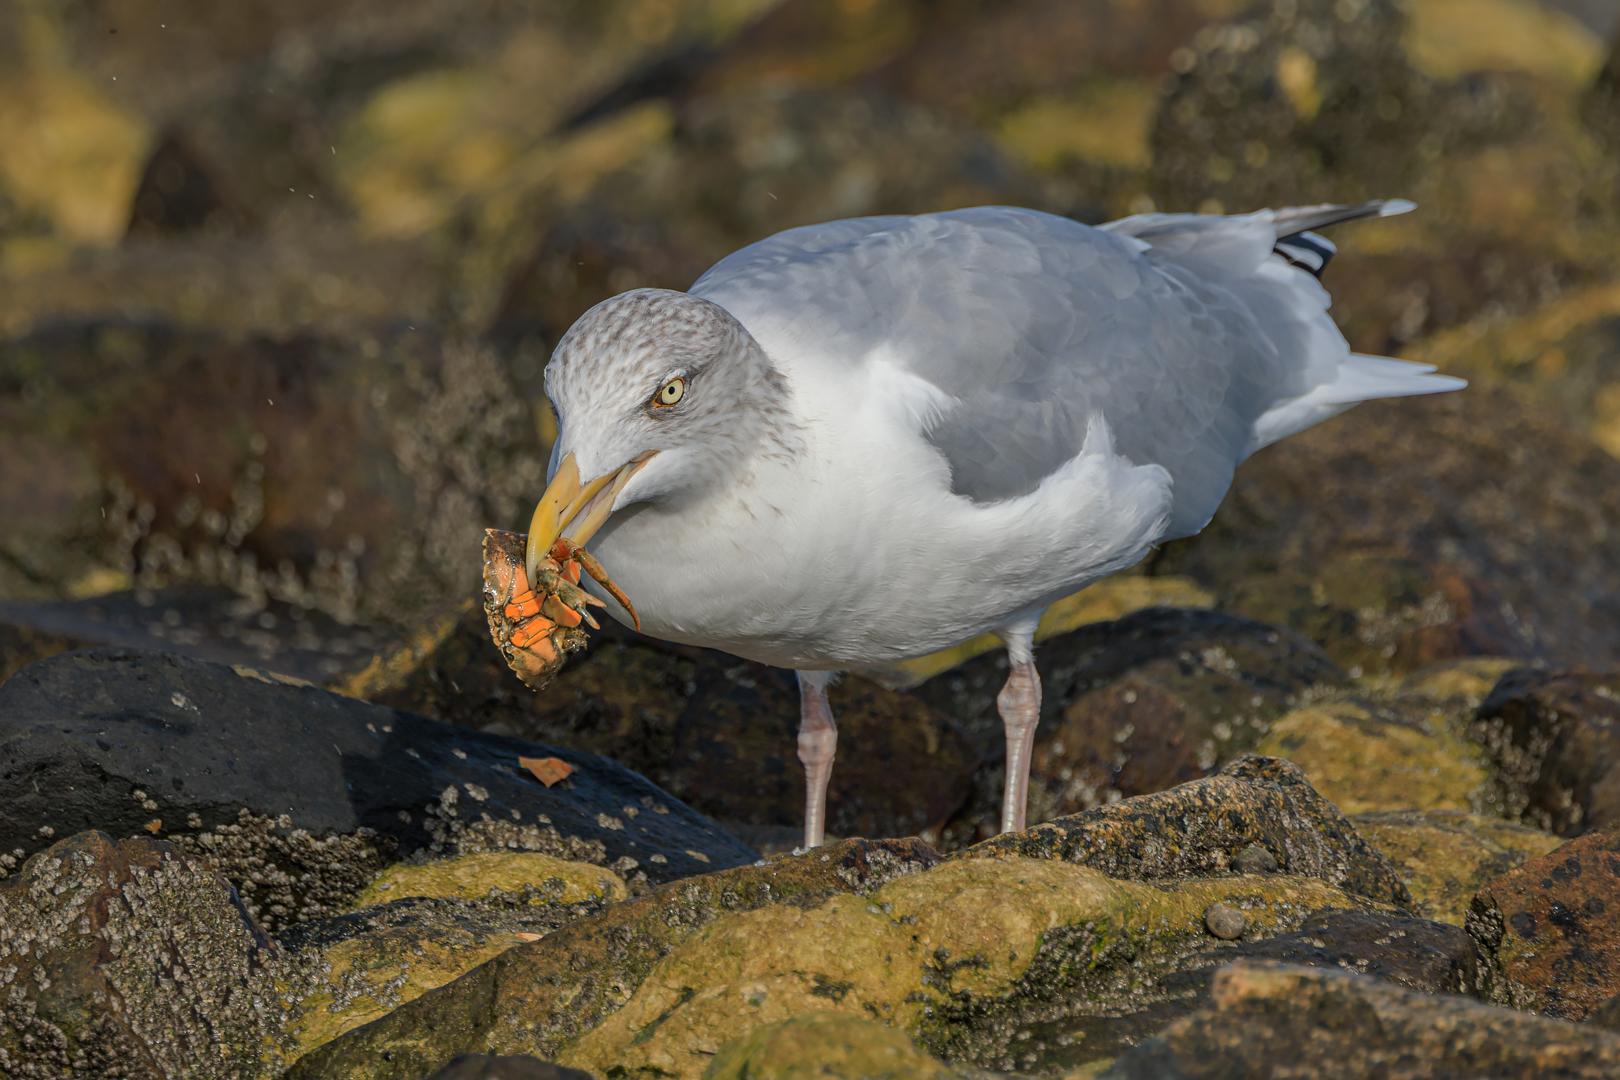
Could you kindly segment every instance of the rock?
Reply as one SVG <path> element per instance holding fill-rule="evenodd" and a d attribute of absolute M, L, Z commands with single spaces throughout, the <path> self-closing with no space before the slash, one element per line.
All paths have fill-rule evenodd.
<path fill-rule="evenodd" d="M 508 889 L 491 886 L 477 900 L 414 897 L 363 908 L 353 913 L 294 927 L 281 936 L 288 957 L 280 977 L 283 996 L 277 1065 L 283 1068 L 310 1050 L 350 1030 L 377 1019 L 430 990 L 450 982 L 509 949 L 536 940 L 576 920 L 602 911 L 600 896 L 571 903 L 558 899 L 560 889 L 522 885 Z"/>
<path fill-rule="evenodd" d="M 29 604 L 0 604 L 0 639 L 19 642 L 13 671 L 34 660 L 76 649 L 106 646 L 174 652 L 215 663 L 256 667 L 316 685 L 340 681 L 345 674 L 365 664 L 381 642 L 374 627 L 342 623 L 323 611 L 266 595 L 250 600 L 233 587 L 192 583 L 156 589 L 127 589 L 82 599 Z"/>
<path fill-rule="evenodd" d="M 501 1056 L 462 1054 L 452 1059 L 424 1080 L 592 1080 L 590 1074 L 549 1063 L 527 1056 Z"/>
<path fill-rule="evenodd" d="M 1133 987 L 1092 1001 L 1079 1000 L 1032 1009 L 1015 1029 L 1014 1047 L 1021 1051 L 1016 1063 L 1025 1069 L 1098 1069 L 1200 1006 L 1218 969 L 1237 960 L 1250 959 L 1355 971 L 1390 980 L 1423 993 L 1461 993 L 1476 996 L 1489 990 L 1491 972 L 1471 938 L 1458 928 L 1386 913 L 1349 909 L 1327 909 L 1310 914 L 1296 929 L 1270 935 L 1262 931 L 1237 942 L 1205 938 L 1203 947 L 1164 964 L 1142 966 Z"/>
<path fill-rule="evenodd" d="M 505 892 L 520 892 L 526 887 L 556 903 L 613 902 L 625 899 L 629 892 L 622 878 L 611 870 L 587 863 L 572 862 L 536 852 L 495 851 L 433 860 L 425 863 L 400 863 L 389 867 L 371 881 L 355 900 L 356 908 L 409 897 L 481 899 L 493 889 Z"/>
<path fill-rule="evenodd" d="M 1377 1075 L 1455 1080 L 1486 1075 L 1511 1080 L 1535 1080 L 1552 1075 L 1596 1080 L 1620 1069 L 1620 1035 L 1461 999 L 1417 992 L 1351 972 L 1268 963 L 1245 963 L 1224 968 L 1215 976 L 1207 1006 L 1183 1018 L 1121 1055 L 1100 1077 L 1109 1080 L 1201 1080 L 1241 1076 L 1295 1075 L 1320 1080 L 1349 1080 Z"/>
<path fill-rule="evenodd" d="M 176 325 L 80 319 L 0 343 L 0 573 L 0 599 L 36 604 L 132 587 L 149 592 L 171 585 L 211 585 L 238 593 L 234 612 L 194 613 L 184 601 L 160 609 L 113 602 L 106 617 L 129 614 L 138 627 L 162 620 L 174 645 L 198 644 L 234 620 L 234 647 L 252 647 L 260 632 L 282 627 L 313 660 L 335 659 L 321 680 L 345 668 L 347 627 L 356 622 L 415 628 L 475 594 L 483 526 L 516 523 L 544 482 L 546 454 L 526 399 L 538 393 L 537 370 L 525 380 L 490 350 L 402 327 L 378 332 L 356 328 L 226 336 Z"/>
<path fill-rule="evenodd" d="M 1286 874 L 1318 878 L 1355 894 L 1404 907 L 1412 898 L 1387 859 L 1363 839 L 1349 820 L 1313 790 L 1297 767 L 1281 759 L 1245 754 L 1215 776 L 1187 783 L 1171 790 L 1127 800 L 983 842 L 963 854 L 969 858 L 1027 857 L 1058 860 L 1093 867 L 1117 879 L 1149 881 L 1225 871 L 1236 855 L 1254 845 L 1266 848 Z"/>
<path fill-rule="evenodd" d="M 774 1080 L 809 1080 L 821 1077 L 850 1080 L 879 1076 L 903 1080 L 955 1080 L 961 1076 L 983 1076 L 978 1070 L 955 1069 L 923 1052 L 906 1034 L 875 1020 L 855 1017 L 847 1013 L 822 1010 L 803 1013 L 778 1022 L 760 1025 L 723 1046 L 703 1073 L 704 1080 L 748 1080 L 755 1077 L 770 1077 Z"/>
<path fill-rule="evenodd" d="M 1300 768 L 1317 791 L 1349 816 L 1373 810 L 1405 808 L 1466 810 L 1479 808 L 1485 801 L 1489 775 L 1479 750 L 1460 736 L 1461 725 L 1449 723 L 1444 715 L 1424 716 L 1425 709 L 1391 707 L 1370 701 L 1352 699 L 1318 703 L 1281 717 L 1254 747 L 1256 753 L 1286 758 Z"/>
<path fill-rule="evenodd" d="M 1241 911 L 1216 903 L 1206 909 L 1203 920 L 1205 928 L 1214 936 L 1222 940 L 1233 940 L 1241 937 L 1246 926 L 1246 920 Z"/>
<path fill-rule="evenodd" d="M 102 832 L 85 832 L 58 842 L 33 856 L 0 885 L 0 983 L 6 990 L 0 1013 L 0 1069 L 12 1076 L 172 1078 L 203 1076 L 232 1080 L 257 1079 L 261 1055 L 279 1041 L 281 950 L 251 918 L 234 891 L 204 859 L 183 853 L 167 842 L 144 837 L 119 842 Z"/>
<path fill-rule="evenodd" d="M 1620 458 L 1620 376 L 1614 361 L 1620 346 L 1620 285 L 1602 280 L 1586 287 L 1575 288 L 1519 316 L 1475 321 L 1431 335 L 1402 355 L 1410 359 L 1433 364 L 1478 383 L 1504 387 L 1561 415 L 1612 455 Z"/>
<path fill-rule="evenodd" d="M 1030 1070 L 1054 1063 L 1037 1043 L 1018 1037 L 1039 1019 L 1082 1013 L 1068 1026 L 1113 1033 L 1159 995 L 1154 975 L 1207 943 L 1202 914 L 1212 902 L 1241 904 L 1256 936 L 1292 930 L 1308 910 L 1340 904 L 1345 894 L 1313 879 L 1278 876 L 1140 884 L 1110 880 L 1094 870 L 1043 860 L 955 860 L 860 896 L 836 896 L 811 909 L 774 905 L 719 920 L 663 957 L 623 1008 L 563 1049 L 558 1060 L 602 1074 L 655 1069 L 696 1078 L 713 1051 L 746 1029 L 821 1008 L 883 1019 L 916 1037 L 924 1049 L 944 1059 L 994 1068 Z M 1077 1060 L 1107 1056 L 1092 1044 L 1115 1045 L 1093 1035 Z"/>
<path fill-rule="evenodd" d="M 792 673 L 718 652 L 660 642 L 608 621 L 542 692 L 529 691 L 500 661 L 481 609 L 468 609 L 441 635 L 422 637 L 381 653 L 370 667 L 334 684 L 339 690 L 453 723 L 599 753 L 641 773 L 701 812 L 755 837 L 782 836 L 788 849 L 802 840 L 803 770 L 796 756 L 799 696 Z M 829 689 L 845 752 L 830 784 L 828 829 L 834 835 L 905 836 L 938 831 L 970 796 L 978 751 L 943 714 L 918 700 L 851 674 Z"/>
<path fill-rule="evenodd" d="M 1555 417 L 1489 387 L 1472 386 L 1464 392 L 1365 405 L 1260 452 L 1239 468 L 1231 490 L 1209 526 L 1196 537 L 1164 546 L 1151 570 L 1189 576 L 1238 613 L 1287 624 L 1314 640 L 1354 675 L 1404 674 L 1447 659 L 1547 655 L 1561 663 L 1602 669 L 1620 637 L 1620 608 L 1606 600 L 1620 593 L 1620 463 Z M 1417 577 L 1395 576 L 1387 589 L 1371 551 L 1400 553 L 1422 572 Z M 1287 594 L 1286 604 L 1259 599 Z"/>
<path fill-rule="evenodd" d="M 917 841 L 852 841 L 761 865 L 733 868 L 662 887 L 506 952 L 467 975 L 303 1056 L 288 1074 L 289 1080 L 329 1080 L 349 1076 L 380 1080 L 415 1080 L 457 1053 L 535 1054 L 548 1059 L 616 1012 L 663 956 L 722 918 L 777 904 L 793 911 L 812 909 L 832 896 L 870 894 L 887 883 L 936 864 L 939 856 Z"/>
<path fill-rule="evenodd" d="M 1412 910 L 1425 917 L 1461 927 L 1475 892 L 1490 880 L 1559 846 L 1561 839 L 1541 831 L 1508 823 L 1498 818 L 1452 810 L 1399 810 L 1364 813 L 1352 818 L 1359 832 L 1389 859 L 1413 896 Z"/>
<path fill-rule="evenodd" d="M 1497 998 L 1502 1003 L 1569 1020 L 1580 1020 L 1620 992 L 1620 877 L 1620 832 L 1592 832 L 1577 838 L 1482 885 L 1471 904 L 1465 923 L 1468 930 L 1492 955 L 1499 971 Z"/>
<path fill-rule="evenodd" d="M 1620 824 L 1620 678 L 1606 675 L 1518 670 L 1505 675 L 1478 710 L 1472 735 L 1492 757 L 1505 814 L 1563 836 L 1574 836 L 1589 828 L 1606 828 Z"/>
<path fill-rule="evenodd" d="M 1042 719 L 1033 756 L 1030 821 L 1037 822 L 1092 809 L 1116 799 L 1155 792 L 1208 775 L 1254 746 L 1272 722 L 1290 710 L 1303 692 L 1341 684 L 1343 676 L 1323 653 L 1292 633 L 1221 612 L 1152 608 L 1048 638 L 1035 657 L 1043 682 Z M 994 699 L 1006 679 L 1005 653 L 980 656 L 917 687 L 913 692 L 979 740 L 985 754 L 972 801 L 946 829 L 944 847 L 955 848 L 995 835 L 999 827 L 1003 737 Z"/>
<path fill-rule="evenodd" d="M 524 849 L 616 868 L 633 880 L 657 882 L 755 859 L 754 853 L 637 775 L 602 757 L 449 726 L 264 674 L 164 654 L 105 649 L 68 654 L 32 665 L 0 687 L 0 799 L 9 809 L 0 825 L 0 859 L 12 866 L 56 836 L 94 826 L 119 835 L 159 834 L 184 850 L 207 854 L 242 891 L 244 903 L 271 929 L 340 913 L 381 868 L 401 858 Z M 560 757 L 575 769 L 570 778 L 548 789 L 518 767 L 522 757 Z"/>
<path fill-rule="evenodd" d="M 1249 845 L 1238 852 L 1231 860 L 1231 868 L 1236 872 L 1246 874 L 1275 873 L 1279 868 L 1279 864 L 1271 852 L 1259 845 Z"/>

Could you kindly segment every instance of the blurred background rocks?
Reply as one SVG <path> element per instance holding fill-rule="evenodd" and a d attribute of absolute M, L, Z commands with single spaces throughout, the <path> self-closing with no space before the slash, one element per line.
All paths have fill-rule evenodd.
<path fill-rule="evenodd" d="M 1048 701 L 1037 752 L 1036 817 L 1069 813 L 1206 775 L 1256 745 L 1329 762 L 1348 745 L 1389 747 L 1391 774 L 1465 740 L 1495 677 L 1514 669 L 1614 671 L 1620 610 L 1620 1 L 1498 0 L 615 0 L 198 4 L 193 0 L 0 0 L 0 492 L 0 673 L 83 644 L 159 648 L 277 671 L 456 724 L 609 754 L 765 847 L 790 839 L 798 808 L 791 677 L 712 652 L 671 647 L 613 628 L 538 698 L 500 667 L 476 610 L 480 529 L 524 527 L 556 431 L 540 378 L 552 344 L 588 306 L 630 287 L 684 288 L 724 253 L 782 228 L 838 217 L 1012 202 L 1094 222 L 1149 210 L 1238 212 L 1287 203 L 1407 196 L 1420 212 L 1335 232 L 1334 313 L 1355 348 L 1428 361 L 1474 381 L 1465 394 L 1366 406 L 1256 456 L 1211 526 L 1054 613 L 1043 632 Z M 1000 679 L 995 654 L 976 642 L 948 656 L 848 679 L 837 692 L 849 747 L 835 778 L 832 831 L 972 843 L 999 797 L 1000 741 L 983 688 Z M 1498 758 L 1480 748 L 1478 768 L 1432 800 L 1449 811 L 1526 816 Z M 1471 702 L 1439 706 L 1411 687 L 1470 662 Z"/>

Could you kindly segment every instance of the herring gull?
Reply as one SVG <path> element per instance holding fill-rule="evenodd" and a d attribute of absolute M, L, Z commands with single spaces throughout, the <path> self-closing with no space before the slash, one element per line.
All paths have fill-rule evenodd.
<path fill-rule="evenodd" d="M 920 656 L 992 631 L 1006 644 L 1010 673 L 996 701 L 1007 739 L 1002 831 L 1024 828 L 1029 766 L 1042 693 L 1031 650 L 1039 615 L 1050 603 L 1139 560 L 1155 545 L 1199 532 L 1217 509 L 1238 464 L 1258 449 L 1369 399 L 1433 393 L 1465 385 L 1424 365 L 1352 353 L 1330 317 L 1319 274 L 1335 249 L 1312 228 L 1404 212 L 1413 204 L 1395 199 L 1356 206 L 1308 206 L 1241 215 L 1143 214 L 1097 227 L 1009 206 L 854 219 L 790 229 L 744 248 L 715 264 L 686 292 L 639 288 L 597 304 L 560 339 L 545 373 L 560 430 L 527 545 L 529 579 L 559 534 L 588 546 L 635 604 L 645 633 L 797 670 L 802 698 L 797 752 L 806 770 L 805 847 L 821 844 L 837 732 L 825 690 L 834 673 Z M 631 619 L 606 589 L 585 582 L 616 618 Z"/>

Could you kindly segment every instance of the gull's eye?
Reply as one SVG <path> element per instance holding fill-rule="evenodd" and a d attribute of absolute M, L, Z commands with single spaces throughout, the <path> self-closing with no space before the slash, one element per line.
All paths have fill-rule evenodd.
<path fill-rule="evenodd" d="M 662 387 L 655 396 L 652 403 L 654 407 L 673 407 L 681 401 L 685 390 L 685 379 L 681 377 L 675 377 Z"/>

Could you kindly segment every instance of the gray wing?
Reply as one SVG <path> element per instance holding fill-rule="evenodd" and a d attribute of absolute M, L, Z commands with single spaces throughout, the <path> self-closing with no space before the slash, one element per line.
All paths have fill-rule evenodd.
<path fill-rule="evenodd" d="M 1253 447 L 1257 419 L 1274 405 L 1328 379 L 1348 346 L 1310 340 L 1309 311 L 1299 329 L 1282 309 L 1262 329 L 1252 302 L 1201 266 L 1194 268 L 1142 241 L 1033 211 L 994 207 L 928 215 L 858 219 L 790 230 L 744 249 L 715 265 L 691 290 L 729 309 L 770 351 L 773 342 L 815 341 L 817 351 L 856 365 L 881 350 L 948 394 L 954 404 L 923 434 L 949 461 L 954 492 L 987 503 L 1027 493 L 1081 450 L 1089 417 L 1100 412 L 1112 430 L 1117 450 L 1136 464 L 1162 464 L 1175 480 L 1170 536 L 1191 534 L 1206 523 L 1230 484 L 1234 468 Z M 1268 257 L 1276 236 L 1268 221 L 1254 236 L 1218 238 L 1233 250 L 1214 259 L 1241 279 Z M 1307 274 L 1297 273 L 1321 298 L 1305 302 L 1323 320 L 1326 297 Z M 1317 354 L 1316 362 L 1282 360 L 1286 352 Z M 1208 242 L 1188 244 L 1210 255 Z"/>

